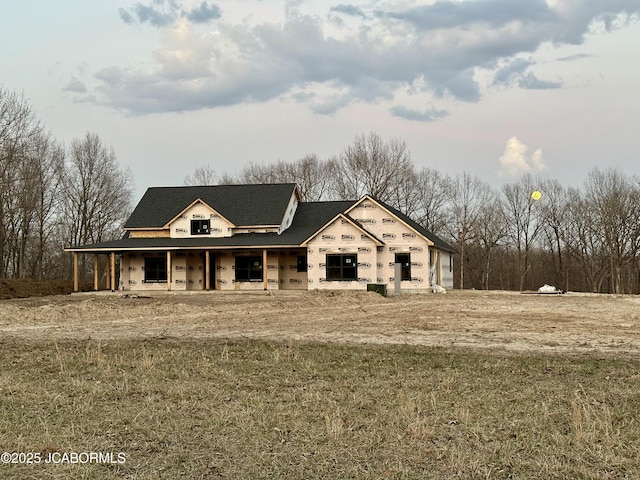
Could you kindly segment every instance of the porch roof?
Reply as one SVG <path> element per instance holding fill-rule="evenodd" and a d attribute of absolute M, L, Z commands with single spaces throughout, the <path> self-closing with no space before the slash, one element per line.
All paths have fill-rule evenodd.
<path fill-rule="evenodd" d="M 207 249 L 241 248 L 273 247 L 296 247 L 300 245 L 283 242 L 279 235 L 272 233 L 265 234 L 239 234 L 232 237 L 211 238 L 124 238 L 117 240 L 76 247 L 69 247 L 64 250 L 91 253 L 96 252 L 160 250 Z"/>

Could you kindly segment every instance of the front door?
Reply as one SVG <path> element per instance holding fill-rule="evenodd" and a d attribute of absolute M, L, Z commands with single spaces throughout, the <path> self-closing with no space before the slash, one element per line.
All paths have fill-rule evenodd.
<path fill-rule="evenodd" d="M 210 254 L 210 260 L 209 271 L 206 273 L 209 275 L 210 287 L 211 291 L 216 289 L 216 258 L 215 254 Z"/>

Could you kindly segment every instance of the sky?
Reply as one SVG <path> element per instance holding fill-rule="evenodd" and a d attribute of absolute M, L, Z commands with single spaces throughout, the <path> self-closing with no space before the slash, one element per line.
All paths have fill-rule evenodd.
<path fill-rule="evenodd" d="M 592 168 L 617 168 L 629 175 L 640 175 L 638 147 L 640 103 L 640 0 L 456 0 L 424 1 L 400 0 L 286 0 L 111 0 L 0 0 L 0 87 L 22 93 L 46 128 L 65 144 L 92 131 L 114 149 L 121 166 L 130 168 L 140 196 L 148 186 L 180 185 L 197 166 L 211 165 L 217 173 L 233 173 L 249 162 L 295 161 L 311 153 L 325 159 L 339 154 L 360 134 L 374 132 L 386 140 L 397 138 L 406 141 L 416 167 L 432 167 L 452 176 L 467 171 L 496 186 L 530 172 L 573 186 L 579 186 Z"/>

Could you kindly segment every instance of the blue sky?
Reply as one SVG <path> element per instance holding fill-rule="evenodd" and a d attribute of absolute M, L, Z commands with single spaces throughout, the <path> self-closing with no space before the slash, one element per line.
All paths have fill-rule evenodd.
<path fill-rule="evenodd" d="M 617 167 L 629 174 L 640 175 L 637 142 L 637 118 L 640 111 L 640 2 L 636 0 L 536 0 L 398 1 L 154 0 L 130 1 L 68 0 L 60 2 L 41 0 L 0 0 L 0 85 L 23 93 L 52 134 L 66 142 L 91 130 L 114 148 L 121 164 L 132 168 L 140 194 L 147 186 L 180 184 L 197 166 L 211 164 L 218 173 L 235 171 L 247 162 L 293 161 L 313 152 L 324 158 L 337 154 L 360 133 L 375 131 L 384 138 L 399 137 L 407 142 L 416 165 L 437 168 L 448 174 L 471 171 L 496 186 L 526 172 L 538 173 L 577 186 L 592 167 Z"/>

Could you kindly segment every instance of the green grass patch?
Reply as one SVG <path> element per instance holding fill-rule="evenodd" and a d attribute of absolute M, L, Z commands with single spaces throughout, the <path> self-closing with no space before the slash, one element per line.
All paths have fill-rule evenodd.
<path fill-rule="evenodd" d="M 574 356 L 521 355 L 405 346 L 366 346 L 209 340 L 203 341 L 2 343 L 0 374 L 0 452 L 124 452 L 125 464 L 0 465 L 0 478 L 155 479 L 199 478 L 258 479 L 262 478 L 445 479 L 599 479 L 640 478 L 640 378 L 638 360 Z"/>

